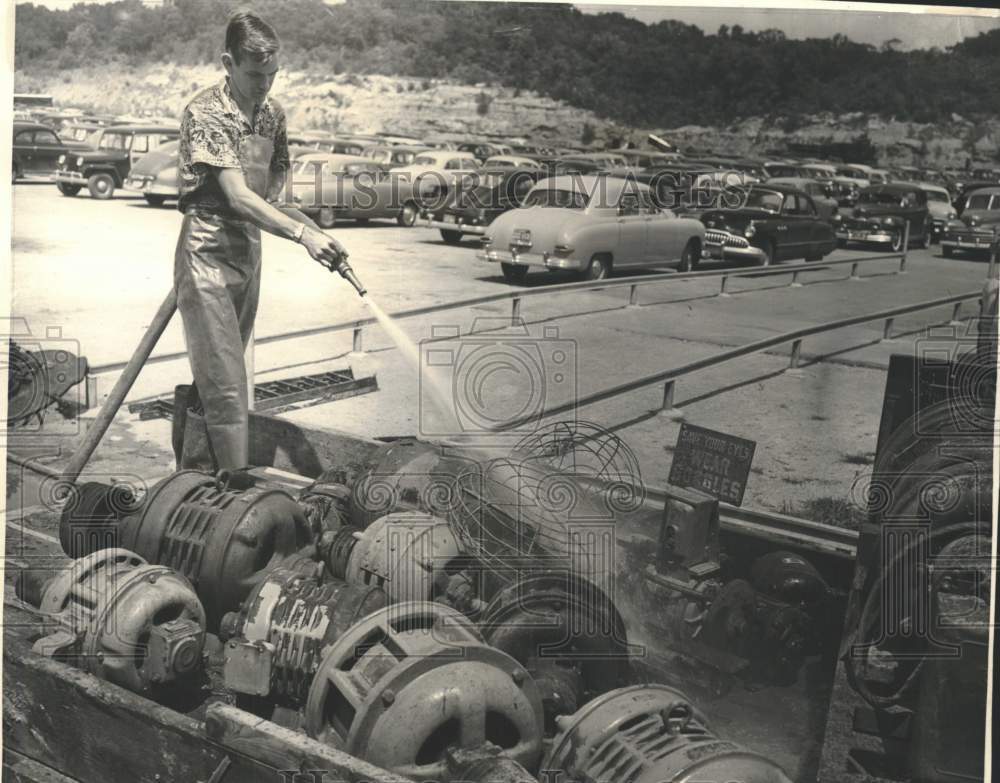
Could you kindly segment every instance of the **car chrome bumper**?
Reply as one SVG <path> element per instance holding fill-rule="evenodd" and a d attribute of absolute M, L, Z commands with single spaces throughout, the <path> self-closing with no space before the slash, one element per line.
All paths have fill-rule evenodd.
<path fill-rule="evenodd" d="M 53 182 L 75 184 L 85 184 L 86 180 L 81 172 L 77 171 L 68 171 L 58 170 L 52 173 L 50 178 Z"/>
<path fill-rule="evenodd" d="M 701 253 L 703 258 L 720 259 L 735 259 L 739 260 L 748 259 L 758 263 L 762 263 L 766 257 L 764 250 L 753 246 L 745 247 L 736 247 L 718 243 L 712 243 L 706 242 Z"/>
<path fill-rule="evenodd" d="M 987 238 L 971 239 L 962 237 L 946 236 L 941 238 L 941 247 L 964 250 L 972 250 L 987 251 L 991 250 L 995 242 L 992 237 Z"/>
<path fill-rule="evenodd" d="M 884 230 L 862 229 L 837 229 L 835 233 L 838 240 L 877 243 L 885 243 L 890 244 L 894 241 L 894 237 L 893 233 Z"/>
<path fill-rule="evenodd" d="M 451 222 L 442 220 L 428 219 L 424 219 L 423 224 L 428 227 L 459 232 L 465 234 L 483 235 L 485 232 L 485 227 L 463 223 Z"/>
<path fill-rule="evenodd" d="M 556 269 L 582 271 L 584 267 L 580 261 L 572 258 L 564 258 L 553 256 L 547 253 L 540 254 L 534 253 L 514 253 L 508 250 L 490 249 L 480 252 L 477 256 L 480 260 L 493 263 L 503 263 L 521 266 L 531 266 Z"/>
<path fill-rule="evenodd" d="M 132 178 L 127 178 L 123 186 L 123 189 L 150 195 L 160 195 L 166 197 L 176 198 L 180 196 L 177 189 L 150 181 L 137 180 Z"/>

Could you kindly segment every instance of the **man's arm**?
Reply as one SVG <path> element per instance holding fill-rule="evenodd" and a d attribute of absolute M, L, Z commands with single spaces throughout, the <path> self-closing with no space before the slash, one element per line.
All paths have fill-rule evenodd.
<path fill-rule="evenodd" d="M 275 235 L 294 240 L 298 234 L 301 226 L 305 225 L 300 241 L 313 259 L 325 264 L 336 264 L 348 254 L 338 241 L 316 228 L 284 213 L 251 190 L 246 184 L 241 169 L 233 168 L 220 168 L 215 170 L 220 186 L 234 212 L 242 218 Z"/>

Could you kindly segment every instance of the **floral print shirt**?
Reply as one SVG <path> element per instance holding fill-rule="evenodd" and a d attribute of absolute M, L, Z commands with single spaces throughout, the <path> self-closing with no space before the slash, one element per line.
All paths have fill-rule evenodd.
<path fill-rule="evenodd" d="M 200 92 L 186 105 L 181 121 L 179 151 L 180 199 L 178 205 L 181 212 L 192 206 L 214 212 L 225 213 L 229 211 L 227 200 L 210 168 L 240 168 L 252 189 L 253 168 L 259 167 L 258 154 L 270 144 L 269 174 L 272 181 L 283 178 L 289 165 L 285 112 L 276 101 L 266 97 L 255 109 L 253 123 L 249 122 L 236 104 L 227 79 Z"/>

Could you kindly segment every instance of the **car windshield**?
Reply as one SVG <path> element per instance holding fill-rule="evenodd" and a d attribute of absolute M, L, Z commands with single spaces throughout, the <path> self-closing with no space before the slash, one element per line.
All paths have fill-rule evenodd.
<path fill-rule="evenodd" d="M 976 209 L 985 210 L 989 209 L 991 197 L 989 194 L 975 194 L 970 196 L 966 205 L 966 209 Z"/>
<path fill-rule="evenodd" d="M 366 174 L 373 178 L 376 178 L 381 170 L 378 166 L 364 163 L 354 163 L 346 165 L 345 169 L 346 176 L 356 176 L 360 174 Z"/>
<path fill-rule="evenodd" d="M 867 191 L 861 193 L 859 197 L 859 203 L 889 205 L 898 206 L 902 205 L 903 200 L 903 196 L 897 193 L 876 191 Z"/>
<path fill-rule="evenodd" d="M 585 194 L 575 191 L 555 189 L 539 189 L 530 193 L 524 203 L 524 207 L 552 207 L 582 210 L 587 207 L 587 198 Z"/>
<path fill-rule="evenodd" d="M 928 201 L 934 201 L 936 202 L 951 203 L 947 193 L 938 191 L 926 190 Z"/>
<path fill-rule="evenodd" d="M 420 155 L 414 158 L 413 163 L 417 165 L 436 165 L 437 162 L 434 156 L 424 155 Z"/>
<path fill-rule="evenodd" d="M 99 145 L 101 149 L 111 149 L 127 151 L 131 148 L 132 138 L 131 134 L 109 133 L 105 133 L 102 137 Z"/>
<path fill-rule="evenodd" d="M 751 189 L 747 196 L 746 207 L 753 209 L 762 209 L 776 213 L 780 211 L 782 200 L 782 195 L 778 192 Z"/>
<path fill-rule="evenodd" d="M 399 164 L 409 164 L 414 161 L 415 154 L 411 152 L 392 152 L 392 162 Z"/>

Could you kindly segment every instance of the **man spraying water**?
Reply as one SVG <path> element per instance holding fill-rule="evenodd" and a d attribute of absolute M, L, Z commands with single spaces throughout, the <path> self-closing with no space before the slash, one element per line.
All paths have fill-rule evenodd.
<path fill-rule="evenodd" d="M 273 29 L 253 12 L 237 12 L 228 23 L 222 60 L 227 76 L 222 82 L 198 93 L 185 108 L 181 124 L 180 149 L 181 196 L 178 205 L 184 216 L 175 254 L 174 284 L 194 379 L 189 405 L 203 407 L 208 451 L 184 448 L 178 456 L 179 468 L 238 469 L 248 465 L 248 396 L 244 352 L 253 329 L 259 296 L 261 265 L 260 229 L 303 245 L 312 258 L 332 270 L 339 271 L 363 296 L 366 291 L 346 263 L 347 251 L 298 210 L 273 205 L 283 185 L 289 162 L 285 114 L 277 102 L 267 97 L 279 68 L 279 41 Z"/>

